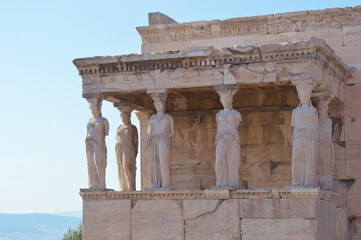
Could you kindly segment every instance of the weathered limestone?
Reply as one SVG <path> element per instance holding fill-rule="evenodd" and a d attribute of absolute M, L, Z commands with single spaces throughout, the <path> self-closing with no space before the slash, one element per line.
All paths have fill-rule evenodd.
<path fill-rule="evenodd" d="M 102 98 L 98 97 L 95 97 L 87 99 L 89 103 L 91 112 L 93 116 L 89 121 L 87 125 L 87 133 L 85 142 L 86 144 L 86 150 L 88 167 L 89 183 L 89 188 L 96 190 L 102 189 L 106 189 L 105 177 L 105 173 L 107 164 L 107 149 L 105 143 L 105 138 L 109 132 L 109 125 L 108 120 L 102 117 L 101 112 Z"/>
<path fill-rule="evenodd" d="M 116 239 L 127 240 L 132 239 L 131 226 L 131 200 L 97 200 L 91 200 L 83 201 L 83 239 L 88 240 L 111 239 Z"/>
<path fill-rule="evenodd" d="M 154 191 L 92 192 L 81 192 L 84 202 L 84 229 L 87 233 L 84 239 L 93 239 L 101 234 L 109 239 L 183 239 L 187 240 L 206 239 L 222 239 L 226 240 L 243 239 L 327 239 L 331 240 L 336 239 L 332 234 L 336 232 L 336 216 L 332 216 L 336 196 L 331 192 L 317 189 L 303 188 L 298 189 L 246 190 L 207 190 L 203 191 L 191 190 Z M 114 218 L 115 222 L 109 224 L 109 220 Z M 103 220 L 100 224 L 94 225 L 99 220 Z M 115 227 L 123 232 L 114 231 Z M 108 215 L 110 219 L 103 219 Z M 97 209 L 102 205 L 103 209 Z M 126 238 L 131 233 L 131 237 Z"/>
<path fill-rule="evenodd" d="M 222 202 L 220 202 L 215 210 L 211 212 L 207 212 L 203 214 L 190 219 L 185 219 L 185 239 L 199 240 L 204 239 L 214 240 L 223 239 L 240 239 L 239 233 L 239 229 L 240 221 L 237 210 L 238 208 L 238 200 L 225 200 Z"/>
<path fill-rule="evenodd" d="M 296 218 L 294 219 L 241 219 L 241 230 L 242 240 L 296 240 L 301 239 L 310 240 L 317 239 L 315 235 L 317 231 L 316 228 L 317 225 L 315 220 L 311 219 L 300 219 Z"/>
<path fill-rule="evenodd" d="M 123 191 L 136 190 L 136 184 L 135 180 L 136 176 L 136 158 L 138 151 L 138 132 L 136 127 L 131 124 L 131 113 L 133 109 L 128 106 L 117 106 L 118 110 L 119 109 L 123 124 L 118 127 L 116 133 L 116 141 L 117 139 L 115 150 L 118 168 L 118 174 L 120 186 L 120 190 Z"/>
<path fill-rule="evenodd" d="M 148 126 L 149 120 L 151 113 L 150 111 L 139 111 L 135 113 L 139 121 L 140 125 L 140 143 L 141 173 L 141 189 L 144 190 L 145 188 L 149 188 L 151 187 L 150 178 L 151 174 L 150 173 L 150 163 L 148 151 L 148 146 L 147 142 L 148 136 L 147 130 L 148 132 Z"/>
<path fill-rule="evenodd" d="M 132 240 L 153 240 L 157 239 L 172 240 L 183 240 L 184 238 L 183 222 L 182 213 L 182 202 L 175 200 L 140 200 L 135 203 L 132 209 L 131 215 L 132 217 L 131 223 L 132 235 Z"/>
<path fill-rule="evenodd" d="M 348 240 L 348 222 L 347 211 L 347 207 L 338 207 L 336 211 L 337 220 L 336 225 L 336 239 L 339 240 Z"/>

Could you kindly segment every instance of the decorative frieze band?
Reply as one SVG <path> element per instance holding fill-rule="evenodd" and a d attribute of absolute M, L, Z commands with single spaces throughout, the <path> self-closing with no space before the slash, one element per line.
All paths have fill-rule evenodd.
<path fill-rule="evenodd" d="M 194 199 L 239 199 L 262 198 L 260 199 L 269 198 L 305 198 L 310 199 L 319 198 L 331 200 L 335 200 L 338 196 L 334 191 L 321 190 L 317 188 L 283 188 L 281 189 L 258 189 L 250 190 L 246 189 L 234 190 L 223 189 L 219 190 L 170 190 L 148 191 L 125 191 L 121 192 L 115 191 L 97 192 L 85 191 L 81 191 L 80 194 L 83 200 L 119 200 L 123 199 L 138 200 L 149 200 L 160 199 L 171 200 Z"/>

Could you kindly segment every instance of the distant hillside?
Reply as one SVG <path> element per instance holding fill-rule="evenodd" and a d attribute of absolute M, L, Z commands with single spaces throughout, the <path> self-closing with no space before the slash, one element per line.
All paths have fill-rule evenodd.
<path fill-rule="evenodd" d="M 61 240 L 61 239 L 65 232 L 69 227 L 73 228 L 77 227 L 82 220 L 80 218 L 72 217 L 61 216 L 49 214 L 6 214 L 0 213 L 0 240 Z"/>
<path fill-rule="evenodd" d="M 82 218 L 82 210 L 77 210 L 79 211 L 74 211 L 62 212 L 50 213 L 54 215 L 65 216 L 71 217 Z"/>

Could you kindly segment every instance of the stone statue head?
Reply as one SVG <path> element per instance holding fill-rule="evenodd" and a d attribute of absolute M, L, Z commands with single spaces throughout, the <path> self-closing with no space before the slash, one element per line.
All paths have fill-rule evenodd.
<path fill-rule="evenodd" d="M 317 108 L 319 116 L 322 117 L 326 117 L 327 115 L 328 108 L 328 104 L 320 103 L 319 103 Z"/>
<path fill-rule="evenodd" d="M 313 88 L 314 87 L 312 83 L 300 83 L 302 84 L 297 84 L 296 87 L 298 94 L 298 96 L 300 100 L 302 106 L 309 106 L 311 105 L 311 101 L 310 99 Z"/>
<path fill-rule="evenodd" d="M 102 116 L 101 114 L 102 98 L 100 97 L 94 97 L 92 98 L 88 98 L 87 100 L 89 104 L 89 108 L 94 118 L 98 118 Z"/>
<path fill-rule="evenodd" d="M 127 125 L 131 123 L 131 112 L 125 111 L 124 111 L 120 113 L 120 116 L 124 125 Z"/>
<path fill-rule="evenodd" d="M 167 94 L 165 93 L 155 93 L 151 95 L 154 102 L 154 105 L 156 109 L 158 114 L 164 114 L 165 110 L 165 104 L 167 96 Z"/>
<path fill-rule="evenodd" d="M 225 109 L 227 110 L 232 109 L 233 95 L 237 92 L 238 88 L 236 85 L 223 85 L 215 87 L 215 88 L 217 92 L 220 96 L 220 101 Z"/>

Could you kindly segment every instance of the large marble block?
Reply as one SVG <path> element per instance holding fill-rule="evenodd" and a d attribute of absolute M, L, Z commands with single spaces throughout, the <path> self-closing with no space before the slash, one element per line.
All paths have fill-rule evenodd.
<path fill-rule="evenodd" d="M 131 204 L 131 200 L 88 200 L 83 202 L 83 240 L 97 240 L 101 239 L 112 240 L 127 240 L 131 239 L 131 223 L 130 218 Z"/>
<path fill-rule="evenodd" d="M 198 212 L 197 216 L 193 214 L 193 218 L 185 219 L 185 240 L 201 240 L 205 239 L 210 240 L 231 240 L 240 239 L 239 232 L 238 201 L 234 199 L 230 200 L 222 200 L 214 210 L 214 202 L 203 202 L 199 205 L 205 204 L 209 206 L 208 210 L 213 210 L 202 213 L 198 209 L 197 211 L 198 204 L 192 204 L 191 205 L 189 201 L 185 206 L 184 211 L 190 211 L 191 208 L 194 211 Z M 204 200 L 193 200 L 196 201 L 206 201 Z M 190 216 L 189 212 L 186 216 Z"/>
<path fill-rule="evenodd" d="M 182 201 L 172 200 L 140 200 L 135 203 L 132 209 L 131 215 L 132 217 L 131 225 L 132 233 L 132 240 L 154 240 L 158 239 L 167 240 L 184 240 Z"/>
<path fill-rule="evenodd" d="M 242 240 L 316 240 L 316 233 L 317 225 L 315 219 L 305 219 L 298 218 L 294 219 L 241 219 L 241 232 Z"/>

